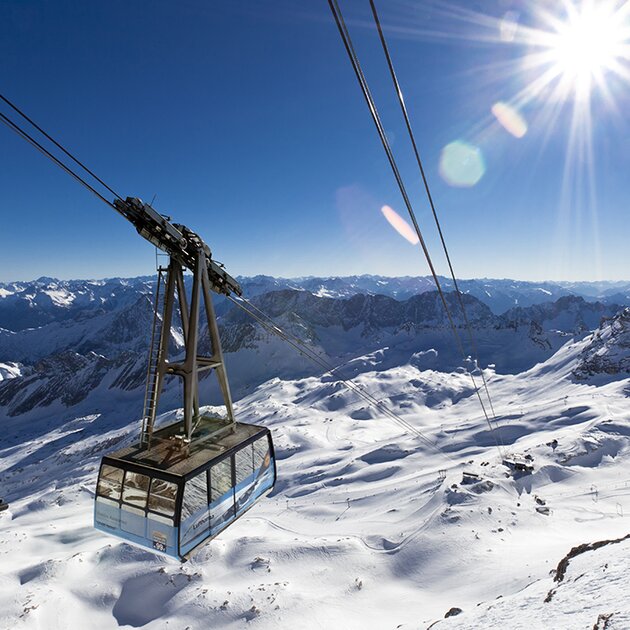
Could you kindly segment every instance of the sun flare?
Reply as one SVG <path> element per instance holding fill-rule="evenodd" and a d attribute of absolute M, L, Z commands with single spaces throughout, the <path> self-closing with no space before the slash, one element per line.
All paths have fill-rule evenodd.
<path fill-rule="evenodd" d="M 626 46 L 628 32 L 624 25 L 627 15 L 627 11 L 621 11 L 611 3 L 600 2 L 598 3 L 588 2 L 579 7 L 568 5 L 566 20 L 554 22 L 554 31 L 544 44 L 549 46 L 549 58 L 552 70 L 578 97 L 587 98 L 595 82 L 600 85 L 608 71 L 618 71 L 620 62 L 627 54 Z"/>

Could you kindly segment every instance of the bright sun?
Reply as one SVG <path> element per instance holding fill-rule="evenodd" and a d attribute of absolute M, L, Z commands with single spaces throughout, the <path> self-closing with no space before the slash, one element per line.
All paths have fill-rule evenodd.
<path fill-rule="evenodd" d="M 554 24 L 556 33 L 551 34 L 548 44 L 550 60 L 554 72 L 564 82 L 573 87 L 576 96 L 587 97 L 594 83 L 601 84 L 607 71 L 616 71 L 620 60 L 624 55 L 627 35 L 623 27 L 627 16 L 608 3 L 601 2 L 584 4 L 579 10 L 572 6 L 566 21 Z"/>

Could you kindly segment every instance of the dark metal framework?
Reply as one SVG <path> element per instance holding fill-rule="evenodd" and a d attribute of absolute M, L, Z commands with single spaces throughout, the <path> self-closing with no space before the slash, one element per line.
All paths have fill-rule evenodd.
<path fill-rule="evenodd" d="M 225 368 L 212 292 L 241 295 L 241 287 L 212 257 L 210 248 L 198 235 L 185 226 L 173 223 L 137 198 L 113 201 L 115 208 L 136 227 L 138 233 L 169 256 L 169 266 L 159 268 L 149 355 L 142 426 L 139 443 L 105 456 L 101 463 L 95 508 L 95 525 L 102 530 L 181 558 L 186 558 L 200 545 L 208 541 L 239 517 L 274 486 L 276 477 L 275 460 L 271 435 L 267 428 L 235 422 L 232 400 Z M 230 463 L 234 503 L 230 509 L 228 495 L 221 498 L 221 505 L 227 509 L 214 528 L 200 529 L 199 538 L 182 542 L 183 531 L 190 526 L 183 518 L 186 483 L 228 459 Z M 249 501 L 245 504 L 237 504 L 236 454 L 262 437 L 267 436 L 269 457 L 264 481 L 252 477 L 243 491 Z M 183 397 L 183 419 L 170 425 L 156 430 L 155 423 L 165 378 L 171 375 L 181 378 Z M 201 374 L 212 371 L 216 374 L 226 412 L 225 418 L 203 413 L 200 408 L 199 379 Z M 157 479 L 177 487 L 172 516 L 159 511 L 172 506 L 150 507 L 153 483 Z M 124 492 L 129 474 L 133 484 L 133 473 L 149 478 L 149 489 L 144 507 L 125 502 Z M 105 466 L 121 470 L 123 492 L 117 500 L 99 492 L 100 480 L 107 476 Z M 184 342 L 184 356 L 169 357 L 169 348 L 174 320 L 179 311 Z M 207 355 L 201 354 L 199 346 L 202 325 L 206 326 L 211 349 Z M 185 269 L 193 274 L 189 298 L 184 279 Z M 208 485 L 208 506 L 210 510 L 210 490 Z M 155 519 L 170 522 L 160 525 Z"/>
<path fill-rule="evenodd" d="M 184 440 L 190 441 L 195 423 L 199 420 L 199 376 L 201 372 L 213 370 L 217 376 L 227 414 L 224 430 L 229 430 L 234 421 L 233 406 L 224 364 L 216 317 L 212 301 L 206 254 L 201 248 L 197 253 L 193 274 L 192 296 L 189 305 L 185 290 L 182 264 L 172 257 L 166 272 L 164 303 L 160 321 L 158 311 L 154 319 L 153 344 L 157 343 L 157 351 L 152 347 L 149 362 L 145 407 L 141 440 L 151 447 L 158 404 L 165 375 L 177 375 L 183 380 Z M 185 357 L 178 361 L 169 361 L 168 350 L 175 306 L 179 305 L 185 348 Z M 199 341 L 201 306 L 202 299 L 205 310 L 205 320 L 211 343 L 212 353 L 209 357 L 200 355 L 198 349 Z"/>
<path fill-rule="evenodd" d="M 217 322 L 211 295 L 212 291 L 228 295 L 234 293 L 240 296 L 242 292 L 239 283 L 213 260 L 210 249 L 200 236 L 182 224 L 174 224 L 138 198 L 129 197 L 124 201 L 117 198 L 114 202 L 116 209 L 135 226 L 141 236 L 169 255 L 170 261 L 167 268 L 159 270 L 156 308 L 148 366 L 147 381 L 141 436 L 141 444 L 151 447 L 159 399 L 166 374 L 181 377 L 183 384 L 183 432 L 179 438 L 183 449 L 190 443 L 195 425 L 200 421 L 199 400 L 199 373 L 214 370 L 218 380 L 227 416 L 223 426 L 217 427 L 213 437 L 233 430 L 234 420 L 233 406 L 223 358 Z M 168 350 L 174 313 L 179 306 L 186 354 L 180 361 L 169 361 Z M 205 311 L 205 320 L 211 343 L 211 355 L 205 357 L 198 352 L 202 304 Z M 184 269 L 192 272 L 192 290 L 189 303 L 184 283 Z M 159 314 L 160 294 L 164 282 L 163 311 Z"/>
<path fill-rule="evenodd" d="M 253 475 L 237 484 L 247 498 L 246 504 L 239 500 L 237 517 L 273 488 L 276 473 L 271 434 L 267 428 L 235 422 L 231 397 L 224 365 L 215 312 L 212 303 L 211 292 L 242 297 L 240 285 L 221 265 L 212 259 L 211 250 L 201 237 L 184 225 L 173 223 L 151 206 L 134 197 L 123 198 L 1 93 L 0 99 L 88 175 L 80 173 L 46 147 L 31 133 L 0 112 L 0 120 L 87 189 L 133 224 L 139 234 L 169 256 L 169 267 L 159 270 L 142 427 L 139 443 L 105 457 L 100 467 L 95 504 L 95 526 L 145 546 L 149 535 L 147 528 L 155 526 L 152 539 L 154 546 L 165 533 L 173 534 L 175 518 L 181 523 L 182 495 L 187 477 L 182 470 L 199 471 L 230 458 L 233 484 L 237 457 L 233 454 L 247 447 L 254 435 L 264 433 L 269 443 L 264 462 L 264 480 Z M 156 431 L 154 427 L 161 390 L 166 375 L 176 375 L 182 379 L 184 415 L 181 421 Z M 226 410 L 226 419 L 201 414 L 199 402 L 199 373 L 211 370 L 216 372 Z M 125 490 L 127 475 L 134 472 L 150 479 L 144 510 L 122 496 L 117 503 L 113 489 L 120 475 L 120 491 Z M 162 480 L 179 488 L 172 518 L 148 506 L 154 480 Z M 168 351 L 174 312 L 178 306 L 181 317 L 185 351 L 183 359 L 169 361 Z M 200 318 L 203 304 L 211 346 L 210 356 L 199 354 Z M 190 304 L 186 295 L 183 273 L 187 268 L 193 274 Z M 137 490 L 139 500 L 144 489 L 130 476 L 129 490 Z M 95 187 L 96 181 L 114 196 L 113 202 Z M 172 531 L 163 523 L 150 523 L 152 515 L 168 520 Z M 173 500 L 158 487 L 154 495 L 169 501 Z M 105 466 L 114 466 L 114 475 L 104 474 Z M 160 306 L 161 285 L 165 285 L 162 306 Z M 0 500 L 0 512 L 7 504 Z M 163 509 L 170 511 L 172 506 L 164 504 Z M 176 549 L 182 556 L 179 541 Z M 210 532 L 199 544 L 211 537 Z M 231 523 L 223 522 L 221 529 Z"/>

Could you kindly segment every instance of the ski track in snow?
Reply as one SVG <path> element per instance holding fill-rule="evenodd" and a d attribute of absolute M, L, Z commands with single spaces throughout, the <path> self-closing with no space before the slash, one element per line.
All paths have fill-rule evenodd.
<path fill-rule="evenodd" d="M 92 503 L 99 458 L 103 453 L 136 438 L 136 412 L 122 407 L 117 420 L 91 415 L 60 424 L 26 426 L 21 418 L 5 419 L 5 440 L 0 448 L 0 493 L 11 505 L 0 517 L 0 628 L 275 628 L 421 629 L 441 619 L 434 628 L 592 628 L 600 614 L 611 614 L 608 629 L 630 628 L 630 599 L 623 597 L 629 542 L 573 559 L 563 583 L 555 586 L 549 573 L 575 544 L 627 535 L 630 507 L 628 379 L 595 387 L 569 378 L 582 344 L 568 344 L 547 361 L 522 374 L 499 376 L 487 371 L 499 422 L 499 433 L 506 450 L 534 456 L 535 474 L 515 478 L 507 473 L 465 374 L 422 371 L 411 365 L 359 373 L 355 380 L 438 444 L 443 452 L 436 451 L 369 407 L 330 377 L 267 381 L 235 405 L 240 421 L 265 424 L 272 429 L 278 460 L 278 482 L 273 492 L 184 565 L 107 536 L 92 528 Z M 480 483 L 462 484 L 463 470 L 481 475 Z M 465 612 L 443 620 L 445 612 L 456 605 Z M 543 600 L 552 587 L 558 593 L 548 605 Z M 172 423 L 176 411 L 160 418 Z M 592 571 L 596 579 L 577 578 Z"/>

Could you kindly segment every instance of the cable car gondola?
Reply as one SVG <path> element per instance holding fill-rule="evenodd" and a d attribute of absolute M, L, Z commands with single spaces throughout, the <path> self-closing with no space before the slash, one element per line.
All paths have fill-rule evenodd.
<path fill-rule="evenodd" d="M 135 225 L 141 235 L 170 255 L 168 268 L 159 267 L 146 384 L 143 423 L 139 442 L 103 457 L 100 466 L 94 505 L 94 524 L 97 529 L 180 559 L 186 559 L 200 545 L 217 535 L 273 488 L 277 476 L 271 434 L 266 427 L 235 422 L 211 292 L 241 295 L 240 285 L 211 259 L 211 251 L 199 236 L 183 225 L 174 224 L 137 198 L 114 201 L 115 208 Z M 166 375 L 179 376 L 183 382 L 183 419 L 159 430 L 154 428 L 163 381 Z M 227 414 L 225 418 L 201 412 L 199 402 L 199 372 L 212 371 L 217 376 Z M 169 360 L 168 351 L 175 305 L 179 307 L 186 354 L 181 360 Z M 203 301 L 211 350 L 209 357 L 198 354 L 199 321 Z M 192 271 L 192 290 L 189 304 L 184 284 L 183 268 Z"/>
<path fill-rule="evenodd" d="M 209 443 L 204 443 L 204 433 L 211 435 L 214 428 L 212 418 L 204 418 L 195 432 L 187 454 L 172 446 L 169 438 L 176 435 L 177 425 L 172 425 L 155 432 L 156 446 L 148 449 L 138 446 L 127 447 L 103 457 L 97 486 L 95 508 L 95 527 L 103 531 L 181 559 L 187 558 L 196 548 L 222 531 L 273 487 L 276 475 L 272 440 L 268 428 L 236 422 L 233 432 Z"/>

